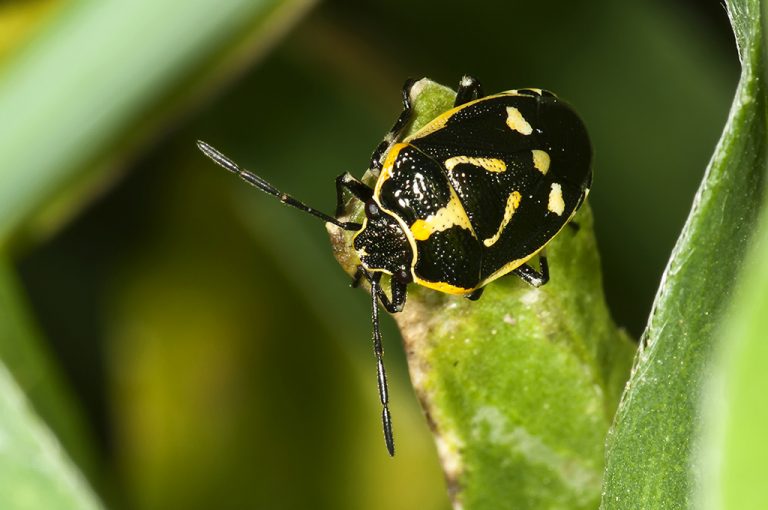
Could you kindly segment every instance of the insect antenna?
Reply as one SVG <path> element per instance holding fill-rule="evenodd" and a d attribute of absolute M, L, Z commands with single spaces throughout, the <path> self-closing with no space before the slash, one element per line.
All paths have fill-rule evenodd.
<path fill-rule="evenodd" d="M 388 389 L 386 373 L 383 361 L 383 354 L 382 339 L 379 326 L 378 301 L 380 290 L 380 283 L 381 273 L 376 273 L 370 276 L 364 273 L 369 280 L 371 285 L 372 305 L 373 340 L 377 366 L 377 378 L 379 394 L 382 407 L 382 421 L 386 447 L 391 457 L 395 455 L 392 427 L 392 420 L 388 405 Z"/>
<path fill-rule="evenodd" d="M 241 179 L 254 186 L 260 190 L 276 197 L 283 203 L 296 208 L 337 226 L 345 230 L 357 231 L 363 226 L 355 222 L 343 222 L 333 217 L 315 209 L 309 206 L 289 195 L 280 191 L 261 177 L 240 167 L 239 165 L 216 149 L 205 142 L 201 141 L 197 141 L 197 145 L 200 150 L 215 163 L 232 173 L 238 175 Z"/>

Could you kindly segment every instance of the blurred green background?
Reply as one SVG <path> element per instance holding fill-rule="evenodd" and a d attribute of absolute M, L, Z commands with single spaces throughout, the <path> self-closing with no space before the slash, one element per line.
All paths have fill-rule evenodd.
<path fill-rule="evenodd" d="M 724 9 L 717 1 L 574 1 L 468 3 L 339 0 L 317 3 L 311 0 L 122 2 L 34 0 L 0 2 L 0 239 L 3 251 L 0 272 L 0 356 L 107 505 L 124 509 L 221 508 L 446 509 L 449 505 L 431 438 L 410 387 L 397 333 L 388 317 L 384 329 L 399 455 L 389 460 L 382 442 L 370 334 L 369 300 L 349 282 L 332 257 L 323 224 L 282 207 L 211 164 L 195 149 L 194 140 L 204 139 L 288 192 L 330 212 L 334 204 L 333 177 L 344 171 L 362 175 L 372 151 L 400 110 L 400 89 L 405 78 L 426 76 L 453 87 L 465 72 L 480 77 L 488 92 L 528 86 L 552 89 L 579 110 L 590 130 L 595 152 L 595 182 L 591 194 L 609 304 L 618 323 L 637 336 L 642 330 L 662 271 L 727 114 L 738 74 L 738 61 Z"/>

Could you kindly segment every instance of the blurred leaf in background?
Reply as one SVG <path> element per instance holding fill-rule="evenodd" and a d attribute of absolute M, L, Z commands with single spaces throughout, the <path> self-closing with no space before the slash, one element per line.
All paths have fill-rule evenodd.
<path fill-rule="evenodd" d="M 0 75 L 0 233 L 17 269 L 39 329 L 86 411 L 103 474 L 91 480 L 111 506 L 122 508 L 448 508 L 431 437 L 406 382 L 405 364 L 390 320 L 385 335 L 398 431 L 399 456 L 390 461 L 381 445 L 369 328 L 368 298 L 347 288 L 348 280 L 333 260 L 323 226 L 279 206 L 209 164 L 196 151 L 194 140 L 206 139 L 290 193 L 330 212 L 333 204 L 333 178 L 344 170 L 361 174 L 372 150 L 399 111 L 399 90 L 406 76 L 427 76 L 452 86 L 464 72 L 480 76 L 488 91 L 537 85 L 556 91 L 577 108 L 590 128 L 596 155 L 593 204 L 609 302 L 618 323 L 640 332 L 661 272 L 724 120 L 738 71 L 727 22 L 719 4 L 651 2 L 485 2 L 471 7 L 420 2 L 326 2 L 313 9 L 304 1 L 267 2 L 223 1 L 110 3 L 61 0 L 5 57 Z"/>
<path fill-rule="evenodd" d="M 43 21 L 55 12 L 55 8 L 64 2 L 57 0 L 30 0 L 28 1 L 7 1 L 0 3 L 0 60 L 6 62 L 9 56 L 27 41 L 31 39 L 36 30 L 40 29 Z"/>

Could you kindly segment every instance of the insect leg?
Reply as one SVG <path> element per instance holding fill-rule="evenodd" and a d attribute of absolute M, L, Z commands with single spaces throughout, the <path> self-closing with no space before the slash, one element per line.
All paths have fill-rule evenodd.
<path fill-rule="evenodd" d="M 377 171 L 382 168 L 383 158 L 389 147 L 398 141 L 405 127 L 411 118 L 412 108 L 410 93 L 415 80 L 408 78 L 403 87 L 402 94 L 403 110 L 391 129 L 385 136 L 383 141 L 377 147 L 371 156 L 370 169 Z"/>
<path fill-rule="evenodd" d="M 394 446 L 391 415 L 388 406 L 388 389 L 386 373 L 383 361 L 383 351 L 382 340 L 379 326 L 378 303 L 381 289 L 380 284 L 381 273 L 376 273 L 371 275 L 364 273 L 369 279 L 371 285 L 372 307 L 373 343 L 377 366 L 377 380 L 380 399 L 382 406 L 382 423 L 386 446 L 390 456 L 394 456 L 395 451 Z"/>
<path fill-rule="evenodd" d="M 464 75 L 460 81 L 454 105 L 456 107 L 471 101 L 484 97 L 481 83 L 475 77 L 468 75 Z"/>
<path fill-rule="evenodd" d="M 549 281 L 549 273 L 547 259 L 545 254 L 541 253 L 539 257 L 540 268 L 538 272 L 528 264 L 524 264 L 514 270 L 513 272 L 529 284 L 537 288 L 545 284 Z"/>
<path fill-rule="evenodd" d="M 397 313 L 403 310 L 406 301 L 407 293 L 407 284 L 400 282 L 393 278 L 390 281 L 390 289 L 392 297 L 391 301 L 386 295 L 381 287 L 379 287 L 379 298 L 381 303 L 389 313 Z"/>
<path fill-rule="evenodd" d="M 361 281 L 364 275 L 365 276 L 366 276 L 365 272 L 362 266 L 358 266 L 354 275 L 353 274 L 353 279 L 350 285 L 351 288 L 355 288 L 359 287 Z"/>
<path fill-rule="evenodd" d="M 368 186 L 354 177 L 348 171 L 336 177 L 336 194 L 337 198 L 336 213 L 337 218 L 344 214 L 345 205 L 343 192 L 346 188 L 354 197 L 363 202 L 366 202 L 372 198 L 373 194 L 373 190 Z"/>
<path fill-rule="evenodd" d="M 390 313 L 399 313 L 404 307 L 407 296 L 407 283 L 404 283 L 394 278 L 390 280 L 391 301 L 379 283 L 377 286 L 378 297 L 383 307 Z M 358 266 L 353 282 L 353 286 L 357 286 L 361 277 L 359 275 L 364 276 L 371 283 L 375 277 L 380 281 L 382 273 L 376 273 L 372 274 L 366 270 L 363 266 Z"/>
<path fill-rule="evenodd" d="M 479 300 L 485 289 L 485 287 L 482 287 L 475 290 L 471 293 L 466 296 L 466 298 L 472 301 L 474 301 Z"/>

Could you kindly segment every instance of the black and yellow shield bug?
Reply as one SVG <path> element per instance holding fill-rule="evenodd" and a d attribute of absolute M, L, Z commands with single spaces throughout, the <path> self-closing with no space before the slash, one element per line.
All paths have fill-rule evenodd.
<path fill-rule="evenodd" d="M 487 284 L 511 272 L 537 288 L 549 280 L 548 264 L 543 249 L 569 221 L 588 194 L 591 181 L 591 145 L 584 125 L 575 112 L 555 95 L 542 89 L 516 89 L 484 97 L 478 80 L 466 75 L 460 82 L 453 108 L 443 113 L 410 136 L 402 135 L 411 120 L 414 81 L 408 80 L 403 89 L 404 110 L 372 155 L 369 171 L 377 178 L 373 188 L 345 172 L 336 179 L 337 208 L 335 216 L 327 215 L 283 193 L 257 175 L 247 171 L 203 141 L 197 144 L 205 155 L 254 186 L 288 204 L 354 234 L 352 246 L 360 262 L 352 285 L 365 278 L 371 286 L 373 335 L 385 442 L 390 455 L 395 455 L 378 313 L 379 303 L 390 313 L 400 312 L 405 305 L 407 284 L 414 283 L 445 293 L 478 299 Z M 365 215 L 362 224 L 343 220 L 345 190 L 364 204 Z M 389 296 L 384 292 L 380 282 L 383 274 L 391 275 Z M 538 254 L 539 271 L 527 263 Z"/>

